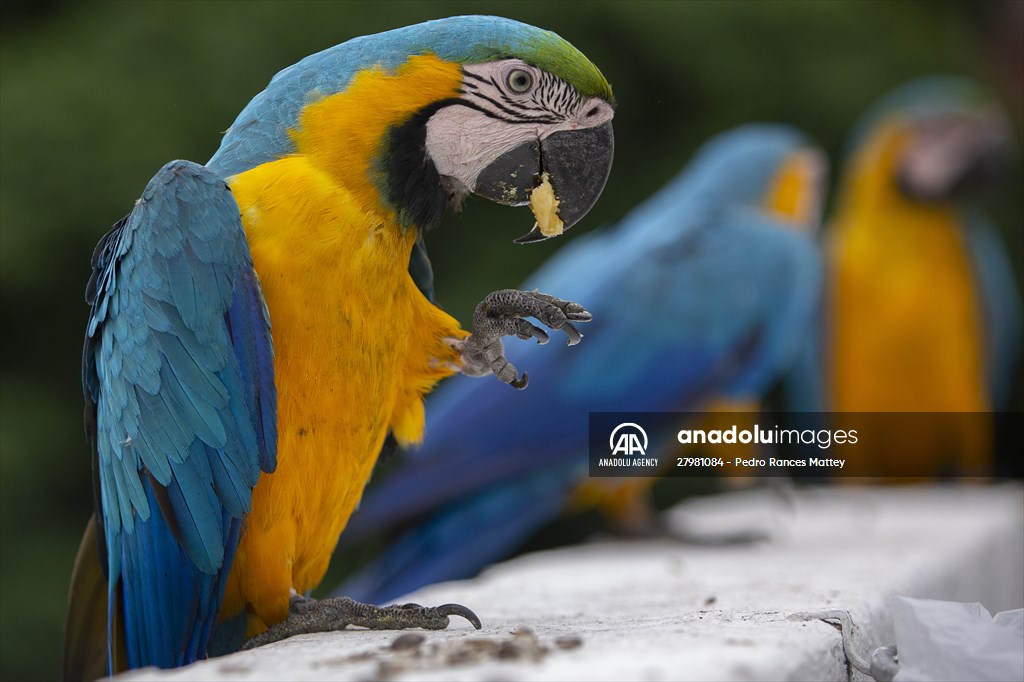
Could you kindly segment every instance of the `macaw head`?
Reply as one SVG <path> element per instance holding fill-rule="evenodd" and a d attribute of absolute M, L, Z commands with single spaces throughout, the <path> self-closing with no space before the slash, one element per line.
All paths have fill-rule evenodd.
<path fill-rule="evenodd" d="M 347 188 L 368 185 L 376 199 L 397 212 L 402 223 L 426 229 L 439 222 L 446 209 L 472 193 L 509 206 L 531 204 L 539 224 L 518 242 L 536 241 L 554 235 L 578 222 L 595 203 L 607 180 L 612 161 L 614 99 L 606 78 L 582 53 L 555 33 L 498 17 L 469 16 L 443 19 L 352 40 L 311 56 L 275 76 L 268 88 L 249 104 L 229 130 L 209 166 L 226 177 L 296 151 L 311 156 L 328 172 L 345 176 Z"/>
<path fill-rule="evenodd" d="M 932 76 L 913 81 L 888 94 L 871 109 L 854 134 L 854 144 L 858 149 L 853 161 L 863 167 L 870 164 L 893 183 L 905 197 L 926 204 L 942 204 L 973 191 L 993 185 L 1001 178 L 1007 166 L 1012 138 L 1009 120 L 992 95 L 979 85 L 965 78 L 950 76 Z"/>
<path fill-rule="evenodd" d="M 425 148 L 452 199 L 457 200 L 471 192 L 501 204 L 517 206 L 531 203 L 533 190 L 548 182 L 558 203 L 557 214 L 566 229 L 576 223 L 591 209 L 606 182 L 611 167 L 613 147 L 611 91 L 598 72 L 580 74 L 579 87 L 566 80 L 575 74 L 558 75 L 560 61 L 544 58 L 552 50 L 589 66 L 590 62 L 567 43 L 552 34 L 540 52 L 520 52 L 530 60 L 515 56 L 464 66 L 461 95 L 437 109 L 425 122 Z M 542 240 L 561 230 L 544 230 L 542 224 L 516 241 L 525 242 Z"/>
<path fill-rule="evenodd" d="M 786 223 L 800 230 L 815 231 L 820 223 L 828 166 L 825 156 L 807 137 L 794 128 L 782 124 L 758 123 L 741 126 L 716 135 L 697 152 L 693 161 L 680 181 L 690 185 L 689 190 L 693 195 L 709 197 L 718 206 L 763 212 L 772 220 Z"/>

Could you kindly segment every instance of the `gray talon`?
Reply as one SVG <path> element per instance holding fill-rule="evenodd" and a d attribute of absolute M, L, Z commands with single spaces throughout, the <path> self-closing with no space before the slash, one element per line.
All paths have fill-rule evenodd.
<path fill-rule="evenodd" d="M 481 629 L 482 625 L 480 620 L 473 611 L 466 607 L 459 604 L 449 603 L 434 608 L 440 614 L 446 616 L 458 615 L 462 617 L 472 624 L 477 630 Z"/>
<path fill-rule="evenodd" d="M 550 339 L 549 333 L 522 318 L 532 317 L 553 330 L 560 330 L 566 334 L 570 347 L 580 342 L 582 335 L 571 322 L 586 322 L 593 318 L 579 303 L 563 300 L 535 291 L 529 292 L 508 289 L 491 292 L 475 309 L 472 335 L 460 343 L 463 373 L 473 377 L 493 374 L 500 380 L 518 389 L 526 388 L 528 379 L 525 373 L 519 378 L 517 370 L 505 357 L 501 336 L 515 336 L 523 340 L 536 339 L 538 344 L 546 344 Z"/>
<path fill-rule="evenodd" d="M 568 338 L 567 345 L 573 346 L 579 343 L 583 336 L 574 326 L 566 322 L 562 329 L 566 334 Z"/>

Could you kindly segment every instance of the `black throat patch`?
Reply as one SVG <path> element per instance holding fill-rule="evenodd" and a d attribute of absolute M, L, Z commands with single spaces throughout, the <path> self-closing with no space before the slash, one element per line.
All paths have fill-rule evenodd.
<path fill-rule="evenodd" d="M 391 128 L 384 143 L 384 149 L 378 164 L 382 179 L 379 186 L 387 202 L 397 211 L 400 223 L 405 229 L 414 226 L 425 232 L 439 224 L 449 203 L 449 198 L 434 164 L 427 154 L 426 145 L 426 124 L 429 118 L 442 107 L 458 102 L 454 98 L 433 103 L 419 111 L 404 122 Z"/>

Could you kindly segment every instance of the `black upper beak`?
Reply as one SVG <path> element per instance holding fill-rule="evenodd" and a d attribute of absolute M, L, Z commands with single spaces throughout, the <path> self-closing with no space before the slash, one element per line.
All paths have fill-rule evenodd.
<path fill-rule="evenodd" d="M 999 184 L 1005 177 L 1010 165 L 1011 147 L 1009 138 L 993 139 L 985 141 L 968 161 L 954 182 L 950 189 L 951 194 L 957 195 L 989 188 Z"/>
<path fill-rule="evenodd" d="M 1009 164 L 1011 141 L 1008 124 L 999 117 L 979 115 L 975 117 L 952 121 L 934 132 L 926 133 L 913 142 L 900 161 L 896 178 L 900 189 L 908 196 L 926 203 L 937 203 L 996 185 L 1004 176 Z"/>
<path fill-rule="evenodd" d="M 614 140 L 611 121 L 597 127 L 557 132 L 542 140 L 525 143 L 500 156 L 479 174 L 473 193 L 505 205 L 519 206 L 529 203 L 531 191 L 542 183 L 542 174 L 547 173 L 558 203 L 558 214 L 565 230 L 579 222 L 597 201 L 607 181 L 613 160 Z M 524 243 L 546 239 L 539 229 L 535 229 L 514 241 Z"/>

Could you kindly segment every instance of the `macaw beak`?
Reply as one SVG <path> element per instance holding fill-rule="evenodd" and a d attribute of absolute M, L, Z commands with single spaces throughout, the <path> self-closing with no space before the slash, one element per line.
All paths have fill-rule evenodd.
<path fill-rule="evenodd" d="M 517 206 L 529 204 L 531 191 L 542 183 L 542 174 L 546 173 L 559 203 L 558 213 L 565 230 L 579 222 L 595 204 L 607 181 L 613 160 L 614 139 L 611 121 L 596 127 L 555 132 L 546 138 L 523 144 L 501 155 L 481 172 L 472 191 L 477 195 L 504 205 Z M 527 234 L 515 240 L 516 243 L 526 243 L 548 239 L 536 227 Z"/>
<path fill-rule="evenodd" d="M 969 117 L 954 117 L 936 122 L 913 135 L 897 169 L 897 181 L 902 191 L 907 195 L 925 203 L 942 202 L 959 195 L 995 185 L 1002 179 L 1008 166 L 1012 139 L 1008 122 L 997 111 L 988 110 Z"/>

